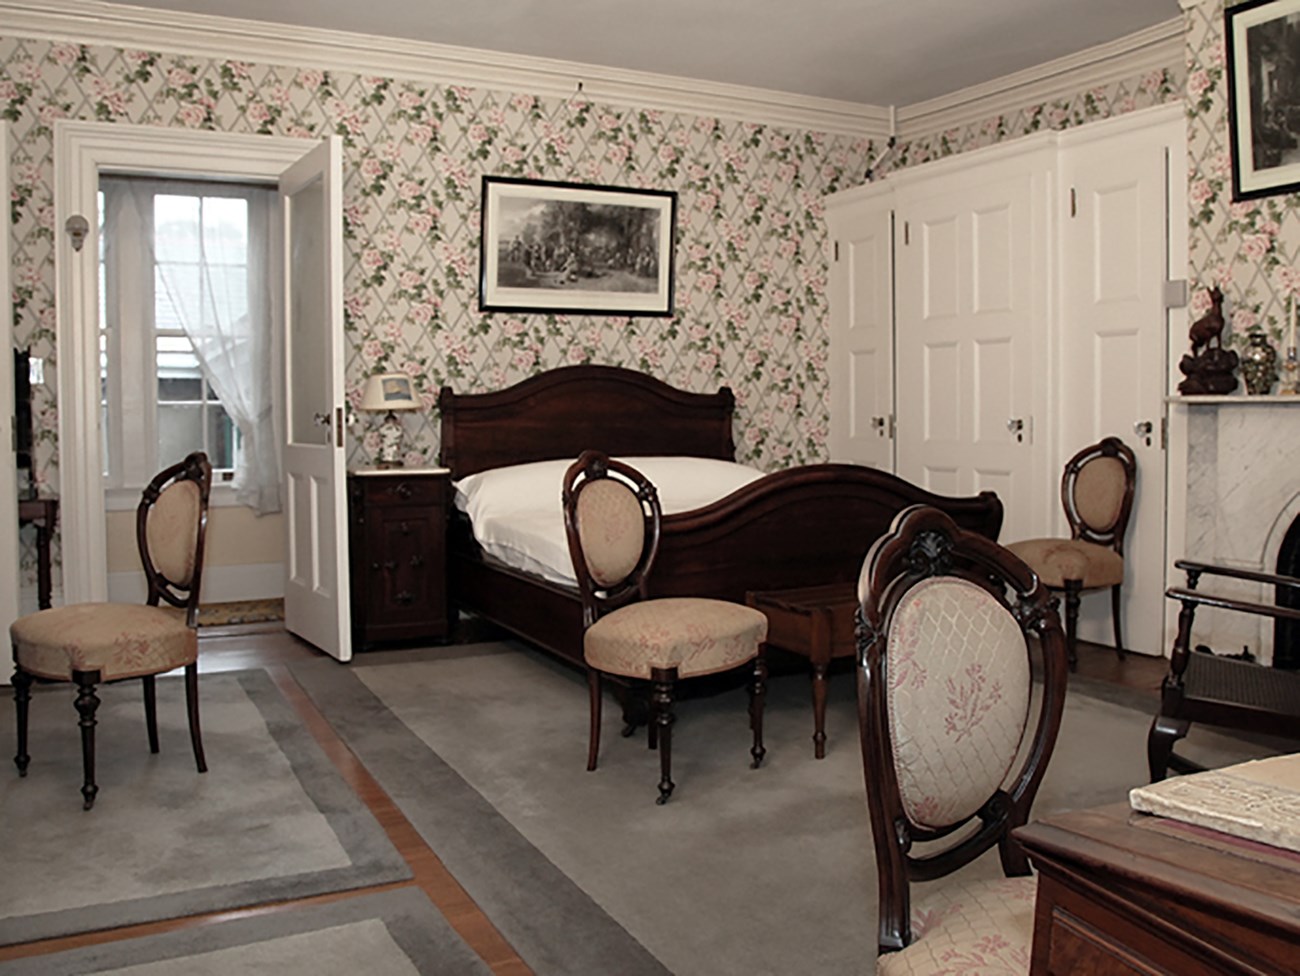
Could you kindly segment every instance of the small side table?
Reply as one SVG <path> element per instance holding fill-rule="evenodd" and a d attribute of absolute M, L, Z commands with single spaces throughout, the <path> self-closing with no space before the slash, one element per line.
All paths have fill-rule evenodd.
<path fill-rule="evenodd" d="M 828 668 L 833 659 L 853 656 L 856 652 L 855 613 L 857 606 L 856 583 L 839 583 L 793 589 L 749 592 L 746 596 L 746 604 L 763 612 L 769 620 L 768 643 L 809 658 L 812 669 L 812 686 L 815 730 L 813 737 L 815 758 L 822 759 L 825 754 L 825 717 Z"/>
<path fill-rule="evenodd" d="M 53 497 L 39 497 L 19 500 L 19 525 L 34 524 L 36 528 L 38 583 L 38 605 L 40 609 L 50 609 L 52 596 L 51 541 L 58 514 L 59 500 Z"/>
<path fill-rule="evenodd" d="M 445 641 L 449 635 L 445 536 L 450 488 L 449 471 L 444 468 L 368 468 L 348 472 L 351 604 L 354 642 L 363 647 L 391 641 Z"/>

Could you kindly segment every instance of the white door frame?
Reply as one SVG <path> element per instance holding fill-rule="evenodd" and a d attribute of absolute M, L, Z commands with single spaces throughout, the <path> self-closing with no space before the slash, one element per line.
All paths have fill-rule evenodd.
<path fill-rule="evenodd" d="M 0 237 L 0 442 L 3 446 L 3 458 L 0 462 L 0 566 L 5 567 L 5 576 L 12 580 L 12 585 L 0 586 L 0 627 L 7 634 L 9 625 L 19 614 L 19 582 L 21 575 L 17 499 L 16 454 L 13 448 L 15 416 L 13 412 L 15 381 L 13 374 L 13 356 L 14 340 L 10 285 L 10 239 L 12 228 L 7 219 Z M 9 128 L 7 122 L 0 120 L 0 186 L 7 198 L 9 184 Z"/>
<path fill-rule="evenodd" d="M 63 593 L 65 603 L 107 600 L 107 548 L 99 412 L 98 285 L 96 236 L 91 232 L 78 252 L 64 229 L 70 216 L 83 215 L 93 231 L 97 226 L 97 196 L 100 173 L 123 173 L 194 178 L 225 177 L 274 183 L 285 169 L 319 144 L 319 140 L 211 132 L 130 124 L 60 120 L 55 123 L 55 188 L 58 416 Z"/>

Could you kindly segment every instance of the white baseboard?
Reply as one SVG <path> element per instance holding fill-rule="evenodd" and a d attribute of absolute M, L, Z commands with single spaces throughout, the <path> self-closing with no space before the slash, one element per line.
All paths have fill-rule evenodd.
<path fill-rule="evenodd" d="M 201 602 L 206 604 L 261 599 L 272 599 L 284 597 L 284 563 L 204 567 Z M 143 572 L 109 573 L 108 586 L 108 599 L 113 602 L 142 602 L 147 592 Z"/>

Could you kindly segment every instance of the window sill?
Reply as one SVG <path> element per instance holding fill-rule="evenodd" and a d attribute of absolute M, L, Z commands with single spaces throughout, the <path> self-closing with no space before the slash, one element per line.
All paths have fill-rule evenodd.
<path fill-rule="evenodd" d="M 105 507 L 108 512 L 136 510 L 140 502 L 143 487 L 138 488 L 105 488 Z M 209 499 L 209 508 L 245 507 L 236 501 L 234 489 L 227 484 L 214 484 L 211 489 Z"/>

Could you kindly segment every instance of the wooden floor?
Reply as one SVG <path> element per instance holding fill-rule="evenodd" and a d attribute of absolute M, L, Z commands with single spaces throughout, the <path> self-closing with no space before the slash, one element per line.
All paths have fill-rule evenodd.
<path fill-rule="evenodd" d="M 269 915 L 302 906 L 337 901 L 370 893 L 412 886 L 421 889 L 469 945 L 500 976 L 519 976 L 532 972 L 452 876 L 391 799 L 337 735 L 292 676 L 288 665 L 319 656 L 321 652 L 272 625 L 254 625 L 246 627 L 208 628 L 201 632 L 200 671 L 208 673 L 264 667 L 346 780 L 374 814 L 412 870 L 414 880 L 225 912 L 206 914 L 0 948 L 0 962 L 52 952 L 214 924 L 233 919 Z M 1113 649 L 1081 643 L 1078 674 L 1149 692 L 1154 710 L 1165 665 L 1164 659 L 1132 655 L 1120 662 Z"/>

